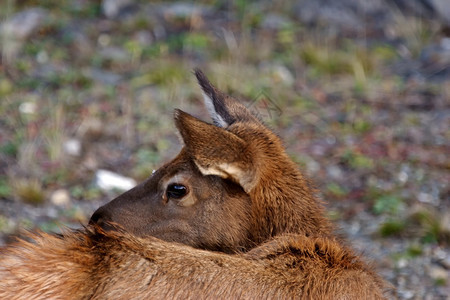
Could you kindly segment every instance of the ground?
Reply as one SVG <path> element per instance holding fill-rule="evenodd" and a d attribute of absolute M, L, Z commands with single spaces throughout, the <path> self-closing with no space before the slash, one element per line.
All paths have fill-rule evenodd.
<path fill-rule="evenodd" d="M 175 132 L 172 116 L 173 108 L 177 107 L 209 121 L 192 71 L 199 66 L 218 87 L 239 98 L 281 136 L 292 158 L 317 186 L 327 204 L 328 213 L 354 247 L 372 261 L 382 276 L 396 287 L 400 299 L 445 299 L 450 293 L 450 188 L 449 131 L 450 117 L 450 22 L 440 1 L 390 1 L 287 1 L 236 1 L 154 2 L 126 0 L 94 1 L 6 1 L 1 11 L 0 117 L 0 243 L 4 244 L 21 229 L 40 229 L 57 232 L 62 226 L 77 227 L 87 222 L 94 209 L 121 193 L 101 183 L 106 169 L 124 177 L 116 181 L 125 187 L 145 179 L 151 172 L 178 152 L 181 146 Z"/>

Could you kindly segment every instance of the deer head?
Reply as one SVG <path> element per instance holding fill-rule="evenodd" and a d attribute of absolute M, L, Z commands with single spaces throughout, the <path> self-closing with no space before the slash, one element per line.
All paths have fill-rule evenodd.
<path fill-rule="evenodd" d="M 215 88 L 199 69 L 194 72 L 202 89 L 206 106 L 215 124 L 204 122 L 180 110 L 175 110 L 174 117 L 176 126 L 185 145 L 176 158 L 156 171 L 144 182 L 98 209 L 89 221 L 110 229 L 113 223 L 138 236 L 153 236 L 169 241 L 182 243 L 199 248 L 229 252 L 244 251 L 276 235 L 287 233 L 299 233 L 311 236 L 328 236 L 330 232 L 330 224 L 323 216 L 322 207 L 314 195 L 314 191 L 285 152 L 280 139 L 241 103 Z"/>

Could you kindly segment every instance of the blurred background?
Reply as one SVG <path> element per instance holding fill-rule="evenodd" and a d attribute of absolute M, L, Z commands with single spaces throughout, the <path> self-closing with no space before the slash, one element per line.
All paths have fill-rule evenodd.
<path fill-rule="evenodd" d="M 382 275 L 397 288 L 399 299 L 446 299 L 450 293 L 450 141 L 450 4 L 448 0 L 409 0 L 227 1 L 219 0 L 164 2 L 129 0 L 15 0 L 2 0 L 0 14 L 0 244 L 5 244 L 22 229 L 53 231 L 84 225 L 96 208 L 147 177 L 151 172 L 176 155 L 181 147 L 172 119 L 173 108 L 180 108 L 205 120 L 209 120 L 192 72 L 193 67 L 200 67 L 218 87 L 240 99 L 259 114 L 283 139 L 291 157 L 316 184 L 327 204 L 328 213 L 355 248 L 372 260 Z"/>

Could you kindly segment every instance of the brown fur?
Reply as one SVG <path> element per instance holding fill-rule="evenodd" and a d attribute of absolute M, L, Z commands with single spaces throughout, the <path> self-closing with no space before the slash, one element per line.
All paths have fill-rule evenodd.
<path fill-rule="evenodd" d="M 344 245 L 333 236 L 331 223 L 323 216 L 323 209 L 309 184 L 286 154 L 281 141 L 240 103 L 218 91 L 198 69 L 195 74 L 205 94 L 205 101 L 216 125 L 203 122 L 179 110 L 175 111 L 175 123 L 186 146 L 175 159 L 158 170 L 148 180 L 99 209 L 91 219 L 94 228 L 68 233 L 61 237 L 45 234 L 29 236 L 34 242 L 21 241 L 2 250 L 0 258 L 0 299 L 7 299 L 113 299 L 220 298 L 383 299 L 384 282 Z M 186 194 L 179 196 L 170 193 L 171 184 L 186 186 Z M 123 229 L 110 231 L 113 222 Z"/>
<path fill-rule="evenodd" d="M 167 242 L 151 237 L 141 238 L 122 232 L 95 232 L 88 230 L 85 232 L 70 232 L 61 237 L 47 234 L 32 235 L 33 242 L 21 241 L 2 251 L 0 261 L 0 299 L 205 299 L 230 298 L 256 299 L 383 299 L 380 279 L 352 254 L 348 250 L 329 240 L 321 238 L 310 238 L 300 235 L 281 236 L 245 254 L 233 255 L 196 249 L 180 244 Z"/>

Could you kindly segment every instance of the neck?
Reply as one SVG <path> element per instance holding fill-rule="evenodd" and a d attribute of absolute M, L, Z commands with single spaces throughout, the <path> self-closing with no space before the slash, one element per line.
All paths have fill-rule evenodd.
<path fill-rule="evenodd" d="M 324 215 L 324 209 L 320 201 L 315 194 L 315 190 L 297 169 L 297 167 L 284 152 L 276 160 L 278 163 L 267 164 L 267 167 L 260 174 L 258 183 L 252 191 L 250 195 L 253 200 L 253 208 L 254 220 L 258 220 L 255 225 L 254 236 L 259 243 L 272 237 L 286 233 L 293 233 L 307 236 L 322 237 L 332 237 L 332 227 L 331 223 Z"/>

